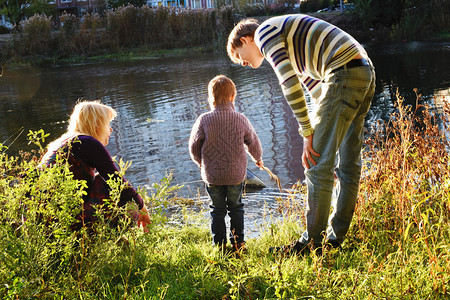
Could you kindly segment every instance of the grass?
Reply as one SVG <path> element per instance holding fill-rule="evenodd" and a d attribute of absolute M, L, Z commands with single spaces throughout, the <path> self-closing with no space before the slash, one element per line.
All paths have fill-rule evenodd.
<path fill-rule="evenodd" d="M 162 214 L 175 188 L 170 186 L 170 177 L 154 185 L 149 193 L 143 196 L 152 209 L 153 222 L 147 235 L 137 228 L 120 227 L 118 231 L 109 229 L 105 222 L 99 225 L 96 236 L 88 236 L 85 231 L 75 235 L 66 229 L 71 219 L 54 205 L 50 216 L 57 216 L 60 221 L 46 224 L 27 221 L 26 226 L 19 227 L 19 218 L 24 212 L 19 203 L 28 200 L 28 221 L 33 219 L 32 201 L 25 197 L 26 191 L 51 203 L 60 197 L 59 206 L 67 211 L 76 209 L 80 182 L 71 181 L 63 166 L 46 171 L 33 183 L 22 178 L 25 172 L 30 179 L 36 170 L 28 168 L 34 161 L 29 155 L 21 158 L 7 157 L 4 150 L 0 156 L 1 167 L 0 186 L 0 294 L 2 298 L 11 299 L 41 298 L 92 299 L 301 299 L 305 298 L 334 299 L 442 299 L 450 297 L 450 183 L 448 153 L 448 143 L 443 134 L 450 111 L 446 106 L 440 114 L 433 108 L 418 104 L 414 109 L 403 106 L 403 99 L 398 94 L 398 111 L 392 115 L 390 122 L 371 129 L 364 154 L 364 170 L 358 204 L 348 237 L 341 250 L 326 250 L 320 255 L 313 253 L 305 256 L 285 258 L 267 253 L 268 247 L 287 243 L 298 237 L 304 226 L 303 212 L 293 196 L 279 201 L 284 217 L 282 221 L 266 222 L 259 237 L 248 240 L 248 252 L 240 255 L 224 255 L 212 247 L 209 229 L 210 221 L 201 213 L 184 212 L 177 220 L 178 225 L 170 225 Z M 53 190 L 54 198 L 32 189 L 36 184 Z M 304 186 L 299 184 L 296 192 L 304 193 Z"/>
<path fill-rule="evenodd" d="M 36 15 L 23 21 L 17 29 L 13 31 L 11 38 L 0 48 L 0 63 L 8 66 L 13 63 L 23 62 L 35 65 L 63 63 L 77 63 L 95 59 L 127 59 L 142 55 L 146 57 L 151 56 L 172 55 L 200 49 L 211 52 L 225 49 L 226 40 L 235 20 L 230 8 L 226 7 L 219 9 L 199 10 L 181 9 L 164 7 L 152 8 L 146 5 L 139 7 L 128 5 L 112 10 L 108 10 L 101 14 L 92 13 L 86 14 L 80 19 L 73 15 L 64 13 L 55 20 L 45 15 Z"/>
<path fill-rule="evenodd" d="M 166 49 L 150 50 L 146 48 L 137 48 L 124 50 L 114 53 L 92 56 L 74 56 L 66 58 L 50 57 L 33 57 L 28 59 L 12 60 L 8 62 L 8 69 L 21 68 L 27 68 L 36 65 L 43 66 L 84 64 L 89 63 L 113 61 L 127 61 L 147 59 L 162 57 L 172 57 L 191 54 L 213 53 L 213 50 L 209 47 L 193 47 L 191 48 L 184 48 Z"/>
<path fill-rule="evenodd" d="M 193 53 L 197 53 L 214 52 L 207 47 L 195 47 L 193 48 L 160 49 L 156 50 L 142 49 L 138 48 L 120 51 L 116 53 L 85 57 L 85 56 L 62 59 L 53 60 L 53 64 L 56 60 L 58 64 L 68 64 L 81 63 L 94 62 L 117 61 L 123 61 L 140 60 L 149 58 L 162 57 L 169 57 L 189 54 Z"/>

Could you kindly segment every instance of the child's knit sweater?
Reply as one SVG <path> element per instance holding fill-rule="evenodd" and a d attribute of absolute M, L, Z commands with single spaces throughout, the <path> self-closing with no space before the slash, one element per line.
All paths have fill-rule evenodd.
<path fill-rule="evenodd" d="M 191 157 L 196 164 L 201 168 L 201 173 L 203 181 L 209 184 L 220 185 L 231 185 L 238 184 L 244 181 L 246 173 L 247 163 L 247 154 L 248 152 L 254 161 L 258 161 L 262 159 L 262 149 L 260 141 L 253 127 L 247 117 L 241 113 L 235 111 L 234 104 L 230 102 L 224 105 L 217 106 L 209 112 L 200 115 L 193 126 L 189 142 L 189 148 Z"/>

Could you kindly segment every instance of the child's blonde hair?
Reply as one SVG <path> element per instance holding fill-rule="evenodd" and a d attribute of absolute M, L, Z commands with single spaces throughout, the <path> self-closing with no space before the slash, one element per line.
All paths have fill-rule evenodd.
<path fill-rule="evenodd" d="M 108 133 L 109 128 L 109 124 L 117 115 L 116 111 L 112 108 L 106 105 L 100 103 L 100 101 L 83 101 L 77 103 L 70 118 L 67 133 L 68 135 L 81 134 L 90 135 L 97 139 Z"/>
<path fill-rule="evenodd" d="M 249 36 L 253 38 L 256 31 L 259 26 L 258 20 L 254 19 L 244 19 L 237 23 L 231 32 L 228 38 L 227 49 L 227 53 L 231 60 L 235 63 L 240 63 L 240 60 L 236 56 L 235 49 L 241 47 L 242 43 L 241 38 L 244 37 Z"/>
<path fill-rule="evenodd" d="M 229 78 L 223 75 L 218 75 L 212 79 L 209 83 L 208 88 L 208 100 L 212 108 L 218 105 L 224 104 L 230 101 L 233 101 L 234 97 L 236 94 L 236 88 L 234 82 Z"/>

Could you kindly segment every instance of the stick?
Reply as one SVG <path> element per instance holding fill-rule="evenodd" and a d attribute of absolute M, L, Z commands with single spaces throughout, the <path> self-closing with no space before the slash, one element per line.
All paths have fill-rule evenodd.
<path fill-rule="evenodd" d="M 263 166 L 259 169 L 264 170 L 268 173 L 271 178 L 272 179 L 276 182 L 280 191 L 283 192 L 279 178 L 268 169 L 267 167 Z"/>

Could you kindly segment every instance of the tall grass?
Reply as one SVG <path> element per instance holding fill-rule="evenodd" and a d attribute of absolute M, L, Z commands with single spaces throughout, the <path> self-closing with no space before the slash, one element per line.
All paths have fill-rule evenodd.
<path fill-rule="evenodd" d="M 443 0 L 432 0 L 418 4 L 412 8 L 405 10 L 400 21 L 397 23 L 392 25 L 388 36 L 390 41 L 409 40 L 429 38 L 430 34 L 443 33 L 448 33 L 450 30 L 450 16 L 446 12 L 450 10 L 450 2 Z"/>
<path fill-rule="evenodd" d="M 51 54 L 54 48 L 54 41 L 52 35 L 52 23 L 51 18 L 44 15 L 34 15 L 33 17 L 21 22 L 21 26 L 22 30 L 20 36 L 14 35 L 12 44 L 14 51 L 13 55 L 25 56 L 34 55 L 47 55 Z"/>
<path fill-rule="evenodd" d="M 437 291 L 449 294 L 450 250 L 450 192 L 449 141 L 444 133 L 449 131 L 449 104 L 445 103 L 443 113 L 439 114 L 428 106 L 420 104 L 421 97 L 415 89 L 417 100 L 415 109 L 403 105 L 404 99 L 397 93 L 397 112 L 392 114 L 390 122 L 373 129 L 373 137 L 367 140 L 367 148 L 365 152 L 366 163 L 361 188 L 361 192 L 356 211 L 356 221 L 351 234 L 358 243 L 372 248 L 379 257 L 395 256 L 394 265 L 384 267 L 399 268 L 399 288 L 403 291 L 409 287 L 414 291 Z M 424 273 L 411 276 L 425 266 L 429 267 Z M 428 284 L 416 285 L 426 277 Z M 376 259 L 376 264 L 383 268 L 382 260 Z"/>
<path fill-rule="evenodd" d="M 44 15 L 36 15 L 20 23 L 19 27 L 13 32 L 13 42 L 2 48 L 1 62 L 15 58 L 19 59 L 28 57 L 33 58 L 45 56 L 54 59 L 80 56 L 84 57 L 139 49 L 143 52 L 151 50 L 202 47 L 210 50 L 215 49 L 225 51 L 226 39 L 234 24 L 234 15 L 229 7 L 224 7 L 220 9 L 196 10 L 163 7 L 153 8 L 147 6 L 137 7 L 130 5 L 107 11 L 102 15 L 96 14 L 86 14 L 82 19 L 70 14 L 62 14 L 58 19 L 54 20 Z"/>
<path fill-rule="evenodd" d="M 209 228 L 211 221 L 200 214 L 186 212 L 177 217 L 175 226 L 164 218 L 164 203 L 170 202 L 170 178 L 153 186 L 149 195 L 143 193 L 147 203 L 152 209 L 153 222 L 150 232 L 145 234 L 125 223 L 116 230 L 110 229 L 105 219 L 97 226 L 95 235 L 88 235 L 85 231 L 75 234 L 68 229 L 81 197 L 79 189 L 84 183 L 72 180 L 63 160 L 59 165 L 44 171 L 36 176 L 36 161 L 32 156 L 10 157 L 2 150 L 0 157 L 0 295 L 4 298 L 22 299 L 26 298 L 141 299 L 297 299 L 302 298 L 337 299 L 444 299 L 450 297 L 450 184 L 448 152 L 448 142 L 444 134 L 450 111 L 447 106 L 441 115 L 426 105 L 419 104 L 417 109 L 404 106 L 402 97 L 398 95 L 398 109 L 389 122 L 371 129 L 364 153 L 364 172 L 361 182 L 359 201 L 348 237 L 341 249 L 324 249 L 323 253 L 289 258 L 268 254 L 268 247 L 287 243 L 297 238 L 304 229 L 303 204 L 298 200 L 306 192 L 303 185 L 298 184 L 293 196 L 279 201 L 284 218 L 277 222 L 268 215 L 258 238 L 247 240 L 248 252 L 225 256 L 212 246 Z M 112 183 L 116 195 L 121 187 Z M 21 216 L 28 216 L 24 224 Z M 42 135 L 32 134 L 35 139 Z"/>

